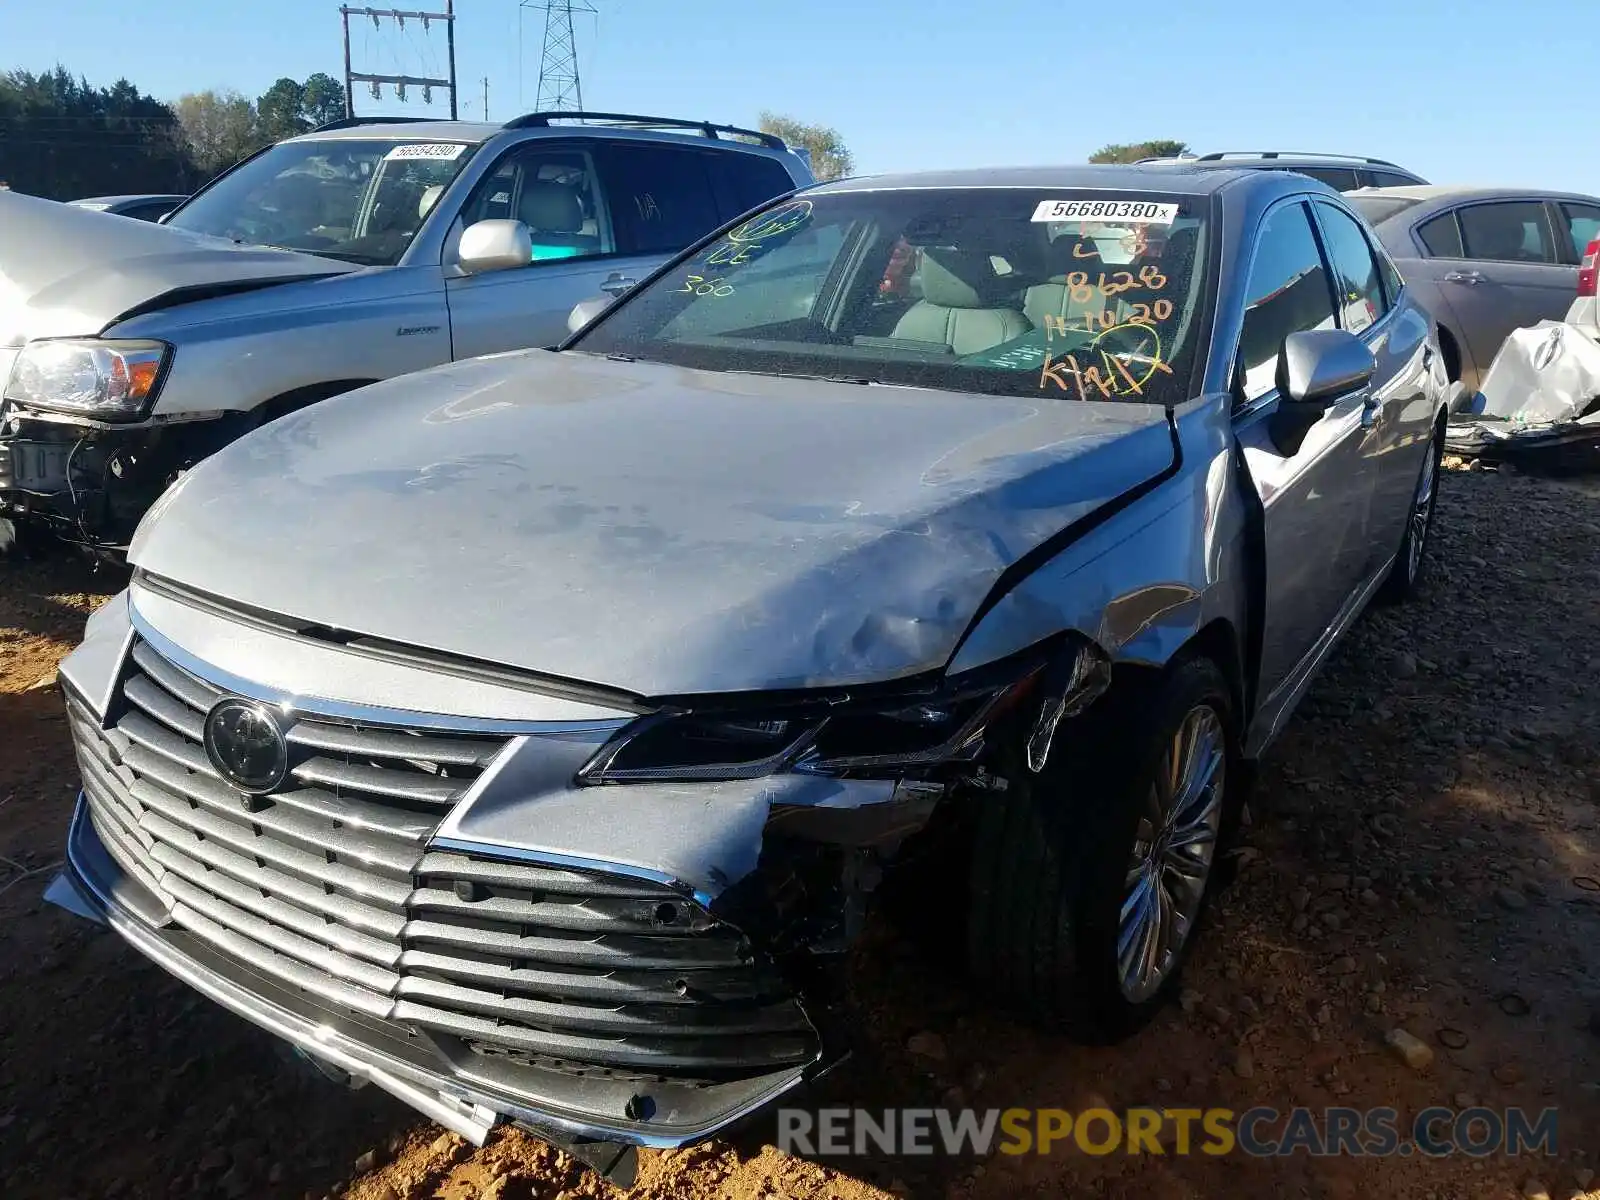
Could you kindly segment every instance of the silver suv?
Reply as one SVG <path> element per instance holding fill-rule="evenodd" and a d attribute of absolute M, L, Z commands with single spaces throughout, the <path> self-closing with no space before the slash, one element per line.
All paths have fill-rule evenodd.
<path fill-rule="evenodd" d="M 694 240 L 775 196 L 814 182 L 807 163 L 775 136 L 729 126 L 610 114 L 530 114 L 503 125 L 367 119 L 338 123 L 272 146 L 214 180 L 157 227 L 7 192 L 0 197 L 0 524 L 20 519 L 102 552 L 120 552 L 143 513 L 182 470 L 268 420 L 364 384 L 460 358 L 560 342 L 573 304 L 598 292 L 620 293 Z"/>

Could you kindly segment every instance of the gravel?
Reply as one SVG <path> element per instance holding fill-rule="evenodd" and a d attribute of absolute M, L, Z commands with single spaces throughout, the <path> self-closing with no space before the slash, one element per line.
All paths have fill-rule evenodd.
<path fill-rule="evenodd" d="M 1117 1048 L 1079 1047 L 987 1008 L 951 970 L 879 920 L 854 957 L 848 1002 L 859 1053 L 806 1102 L 935 1107 L 945 1097 L 984 1107 L 1197 1106 L 1392 1105 L 1405 1113 L 1474 1096 L 1490 1105 L 1558 1106 L 1562 1131 L 1600 1128 L 1600 1039 L 1583 1033 L 1600 1003 L 1600 895 L 1570 881 L 1600 876 L 1600 693 L 1593 664 L 1600 636 L 1600 491 L 1518 474 L 1445 472 L 1429 576 L 1418 604 L 1366 614 L 1314 685 L 1260 771 L 1237 879 L 1213 907 L 1175 1010 Z M 7 1165 L 6 1200 L 166 1196 L 470 1200 L 495 1187 L 513 1200 L 619 1198 L 565 1154 L 515 1130 L 497 1130 L 483 1149 L 461 1143 L 371 1087 L 352 1094 L 300 1074 L 267 1036 L 192 994 L 116 940 L 39 901 L 60 850 L 76 779 L 57 688 L 30 689 L 80 634 L 84 617 L 119 581 L 57 562 L 0 568 L 0 855 L 37 876 L 0 864 L 0 1159 Z M 1270 1159 L 1066 1154 L 813 1163 L 778 1153 L 769 1122 L 724 1143 L 641 1155 L 642 1200 L 882 1200 L 891 1190 L 945 1200 L 1032 1195 L 1175 1196 L 1253 1200 L 1301 1195 L 1459 1198 L 1521 1194 L 1531 1164 L 1502 1158 Z M 1384 1048 L 1389 1030 L 1429 1037 L 1447 1027 L 1469 1035 L 1456 1049 L 1431 1047 Z M 1533 1018 L 1508 1018 L 1495 1000 L 1511 991 L 1538 1000 Z M 1537 1164 L 1545 1180 L 1573 1170 Z"/>

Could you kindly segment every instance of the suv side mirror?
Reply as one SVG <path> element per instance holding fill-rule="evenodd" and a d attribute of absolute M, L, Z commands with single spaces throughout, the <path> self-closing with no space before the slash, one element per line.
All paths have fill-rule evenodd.
<path fill-rule="evenodd" d="M 1280 401 L 1268 427 L 1274 442 L 1285 455 L 1296 454 L 1307 433 L 1333 401 L 1366 385 L 1375 373 L 1376 362 L 1372 353 L 1356 336 L 1345 330 L 1312 330 L 1289 334 L 1280 351 L 1275 376 Z"/>
<path fill-rule="evenodd" d="M 575 334 L 593 320 L 615 301 L 609 296 L 600 296 L 583 300 L 574 306 L 569 315 L 567 326 L 569 334 Z"/>
<path fill-rule="evenodd" d="M 532 263 L 533 253 L 530 230 L 522 221 L 506 219 L 485 219 L 477 222 L 466 228 L 461 235 L 458 252 L 458 265 L 466 274 L 478 274 L 525 267 Z"/>

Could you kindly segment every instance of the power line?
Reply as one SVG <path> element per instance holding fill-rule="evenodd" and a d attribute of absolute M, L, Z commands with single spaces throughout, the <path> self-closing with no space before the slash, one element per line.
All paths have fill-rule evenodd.
<path fill-rule="evenodd" d="M 374 96 L 379 96 L 384 84 L 392 85 L 403 103 L 407 86 L 416 86 L 422 89 L 424 103 L 431 102 L 431 90 L 436 87 L 448 88 L 450 98 L 450 120 L 458 117 L 458 96 L 455 49 L 455 19 L 452 0 L 445 0 L 445 12 L 410 10 L 340 7 L 343 27 L 346 117 L 354 117 L 354 82 L 364 82 L 371 85 Z M 439 21 L 444 25 L 447 39 L 448 77 L 379 74 L 353 70 L 350 37 L 350 20 L 352 16 L 369 18 L 376 30 L 384 20 L 394 21 L 400 30 L 402 39 L 409 43 L 404 22 L 409 19 L 421 22 L 425 34 L 430 31 L 432 22 Z"/>
<path fill-rule="evenodd" d="M 545 20 L 535 108 L 540 111 L 582 110 L 581 78 L 573 24 L 573 13 L 598 13 L 589 0 L 547 0 L 543 3 L 532 3 L 528 0 L 519 0 L 519 99 L 520 103 L 522 9 L 544 10 Z"/>

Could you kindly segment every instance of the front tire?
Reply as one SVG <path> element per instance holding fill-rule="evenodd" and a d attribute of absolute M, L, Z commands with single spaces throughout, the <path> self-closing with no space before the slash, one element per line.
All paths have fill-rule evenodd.
<path fill-rule="evenodd" d="M 1444 446 L 1444 426 L 1442 421 L 1436 428 L 1419 474 L 1401 545 L 1389 575 L 1381 586 L 1376 597 L 1380 604 L 1391 605 L 1406 602 L 1416 594 L 1423 572 L 1426 550 L 1432 527 Z"/>
<path fill-rule="evenodd" d="M 1215 882 L 1218 850 L 1234 819 L 1230 782 L 1237 778 L 1237 739 L 1231 691 L 1217 666 L 1195 657 L 1150 680 L 1120 685 L 1058 735 L 1042 773 L 1030 774 L 1017 753 L 1007 789 L 983 801 L 972 864 L 968 955 L 975 977 L 1037 1022 L 1093 1044 L 1117 1041 L 1145 1026 L 1174 990 Z"/>

